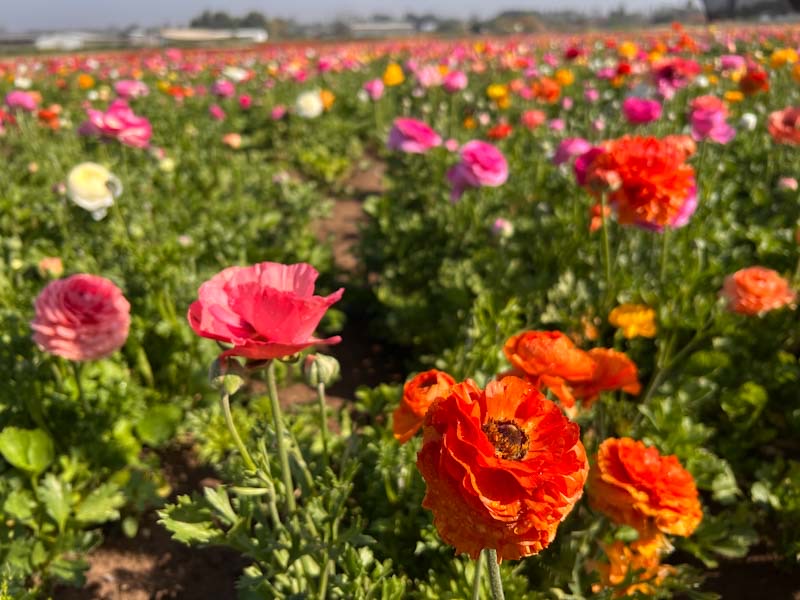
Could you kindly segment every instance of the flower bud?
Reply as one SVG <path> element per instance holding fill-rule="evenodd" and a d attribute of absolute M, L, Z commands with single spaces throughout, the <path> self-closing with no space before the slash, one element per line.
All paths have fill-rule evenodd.
<path fill-rule="evenodd" d="M 337 380 L 340 376 L 340 365 L 336 358 L 327 355 L 319 354 L 311 354 L 306 357 L 303 367 L 305 380 L 308 385 L 315 387 L 320 383 L 329 386 Z"/>
<path fill-rule="evenodd" d="M 242 368 L 237 361 L 226 358 L 221 359 L 217 358 L 211 364 L 209 371 L 209 379 L 212 386 L 216 389 L 222 390 L 232 396 L 244 385 L 245 380 L 240 373 Z"/>

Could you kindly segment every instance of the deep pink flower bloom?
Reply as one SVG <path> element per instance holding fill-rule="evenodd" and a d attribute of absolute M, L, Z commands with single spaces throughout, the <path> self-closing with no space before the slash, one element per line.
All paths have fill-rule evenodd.
<path fill-rule="evenodd" d="M 508 163 L 501 151 L 491 144 L 476 139 L 465 144 L 460 151 L 461 161 L 447 172 L 447 177 L 452 186 L 451 199 L 456 202 L 467 188 L 484 186 L 497 187 L 505 183 L 508 177 Z"/>
<path fill-rule="evenodd" d="M 377 101 L 383 96 L 385 88 L 383 81 L 379 78 L 378 78 L 368 81 L 364 84 L 363 88 L 367 93 L 370 98 L 373 102 Z"/>
<path fill-rule="evenodd" d="M 239 96 L 238 102 L 241 109 L 246 110 L 252 107 L 252 97 L 246 94 L 244 94 Z"/>
<path fill-rule="evenodd" d="M 42 290 L 35 301 L 35 316 L 31 324 L 34 341 L 42 350 L 73 361 L 94 360 L 108 356 L 123 346 L 127 338 L 130 324 L 130 305 L 118 287 L 105 278 L 88 274 L 77 274 L 66 278 L 53 281 Z"/>
<path fill-rule="evenodd" d="M 649 123 L 657 120 L 661 117 L 662 111 L 662 104 L 656 100 L 634 97 L 629 97 L 622 102 L 622 112 L 628 122 L 635 125 Z"/>
<path fill-rule="evenodd" d="M 81 125 L 78 132 L 84 135 L 96 135 L 104 138 L 115 139 L 125 145 L 138 148 L 146 148 L 149 144 L 152 133 L 152 126 L 147 118 L 136 115 L 125 100 L 119 98 L 111 103 L 105 112 L 94 109 L 87 109 L 88 120 Z"/>
<path fill-rule="evenodd" d="M 449 93 L 455 93 L 464 89 L 467 87 L 468 81 L 467 75 L 463 71 L 455 70 L 456 71 L 451 71 L 444 77 L 443 88 Z"/>
<path fill-rule="evenodd" d="M 12 110 L 20 110 L 28 112 L 32 112 L 37 109 L 38 103 L 35 96 L 29 92 L 22 90 L 13 90 L 5 96 L 5 104 Z"/>
<path fill-rule="evenodd" d="M 143 81 L 132 79 L 131 79 L 117 81 L 114 85 L 114 90 L 119 97 L 125 99 L 130 99 L 147 96 L 149 93 L 149 88 Z"/>
<path fill-rule="evenodd" d="M 344 292 L 343 288 L 326 297 L 314 296 L 314 285 L 319 273 L 310 265 L 305 263 L 289 265 L 266 262 L 247 267 L 228 267 L 200 286 L 197 301 L 191 304 L 188 313 L 189 324 L 198 335 L 234 345 L 221 356 L 240 356 L 256 360 L 265 360 L 289 356 L 315 344 L 334 344 L 342 341 L 339 336 L 323 339 L 313 338 L 313 333 L 328 308 L 340 299 Z"/>
<path fill-rule="evenodd" d="M 287 108 L 283 105 L 277 105 L 272 108 L 270 116 L 271 116 L 271 119 L 276 121 L 280 120 L 285 116 L 287 112 Z"/>
<path fill-rule="evenodd" d="M 726 122 L 727 108 L 721 99 L 711 95 L 694 98 L 690 104 L 690 122 L 692 130 L 692 137 L 696 141 L 710 140 L 721 144 L 725 144 L 732 140 L 735 135 L 735 129 Z"/>
<path fill-rule="evenodd" d="M 397 118 L 394 122 L 393 126 L 389 134 L 388 147 L 393 150 L 400 150 L 407 153 L 424 153 L 434 147 L 441 145 L 442 141 L 441 137 L 429 126 L 425 123 L 416 119 L 406 118 Z"/>
<path fill-rule="evenodd" d="M 746 60 L 743 56 L 732 54 L 727 55 L 723 55 L 719 57 L 721 69 L 725 71 L 732 71 L 745 70 L 747 65 Z"/>

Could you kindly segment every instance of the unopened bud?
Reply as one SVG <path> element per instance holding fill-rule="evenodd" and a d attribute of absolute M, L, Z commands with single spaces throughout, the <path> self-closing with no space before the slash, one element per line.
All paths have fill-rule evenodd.
<path fill-rule="evenodd" d="M 320 383 L 329 386 L 339 378 L 340 374 L 340 366 L 338 360 L 331 356 L 320 354 L 312 354 L 307 356 L 304 362 L 303 368 L 305 380 L 308 385 L 315 387 Z"/>
<path fill-rule="evenodd" d="M 241 367 L 238 362 L 224 358 L 217 358 L 211 364 L 209 371 L 209 379 L 212 386 L 232 396 L 244 385 L 245 380 L 240 373 Z"/>

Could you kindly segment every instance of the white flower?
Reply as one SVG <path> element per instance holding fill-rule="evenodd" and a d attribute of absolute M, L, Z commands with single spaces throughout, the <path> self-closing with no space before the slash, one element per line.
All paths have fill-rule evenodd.
<path fill-rule="evenodd" d="M 302 93 L 298 96 L 295 103 L 295 112 L 301 117 L 311 119 L 316 118 L 322 114 L 324 107 L 319 90 L 313 90 Z"/>
<path fill-rule="evenodd" d="M 701 88 L 705 88 L 709 87 L 710 83 L 708 79 L 708 78 L 703 75 L 698 75 L 695 80 L 695 84 L 696 86 Z"/>
<path fill-rule="evenodd" d="M 114 204 L 114 199 L 122 193 L 122 183 L 107 168 L 96 163 L 86 162 L 74 167 L 67 176 L 67 193 L 73 203 L 90 212 L 94 220 L 100 220 L 106 216 L 108 208 Z"/>
<path fill-rule="evenodd" d="M 758 120 L 756 115 L 750 112 L 742 114 L 739 124 L 741 128 L 748 131 L 752 131 L 756 128 Z"/>
<path fill-rule="evenodd" d="M 228 66 L 223 69 L 222 74 L 225 77 L 235 83 L 239 83 L 243 81 L 247 78 L 248 74 L 247 70 L 239 67 L 233 66 Z"/>

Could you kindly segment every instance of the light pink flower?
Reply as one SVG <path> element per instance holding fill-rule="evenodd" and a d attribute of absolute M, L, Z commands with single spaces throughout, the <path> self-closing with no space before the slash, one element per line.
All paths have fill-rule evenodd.
<path fill-rule="evenodd" d="M 74 361 L 94 360 L 108 356 L 123 346 L 127 338 L 130 324 L 130 306 L 119 288 L 110 281 L 102 277 L 86 274 L 78 274 L 66 278 L 52 281 L 40 293 L 35 302 L 35 317 L 31 324 L 34 342 L 44 351 Z"/>
<path fill-rule="evenodd" d="M 696 141 L 710 140 L 721 144 L 725 144 L 732 140 L 735 135 L 735 129 L 725 121 L 728 115 L 726 106 L 718 97 L 710 96 L 701 96 L 693 99 L 690 105 L 690 120 L 692 131 L 692 137 Z"/>
<path fill-rule="evenodd" d="M 636 97 L 629 97 L 622 102 L 622 112 L 628 122 L 635 125 L 642 124 L 646 124 L 657 120 L 661 117 L 662 111 L 662 104 L 656 100 Z"/>
<path fill-rule="evenodd" d="M 363 88 L 367 93 L 370 98 L 373 102 L 378 101 L 383 95 L 385 87 L 383 82 L 380 78 L 376 78 L 366 82 L 363 87 Z"/>
<path fill-rule="evenodd" d="M 315 344 L 334 344 L 342 341 L 339 336 L 323 339 L 313 338 L 313 333 L 328 308 L 340 299 L 344 292 L 343 288 L 326 297 L 314 296 L 314 285 L 319 273 L 310 265 L 305 263 L 289 265 L 266 262 L 247 267 L 229 267 L 199 287 L 198 298 L 189 308 L 188 319 L 191 327 L 198 335 L 233 345 L 221 356 L 240 356 L 255 360 L 265 360 L 289 356 Z"/>
<path fill-rule="evenodd" d="M 78 132 L 85 135 L 95 135 L 105 138 L 115 139 L 125 145 L 138 148 L 146 148 L 149 144 L 152 133 L 152 126 L 147 118 L 136 115 L 124 99 L 119 98 L 113 101 L 105 112 L 94 109 L 87 109 L 88 120 L 81 125 Z"/>
<path fill-rule="evenodd" d="M 553 164 L 558 165 L 571 161 L 575 158 L 587 152 L 592 148 L 592 144 L 588 141 L 582 138 L 565 138 L 559 145 L 552 159 Z"/>
<path fill-rule="evenodd" d="M 119 97 L 127 100 L 146 96 L 149 94 L 149 87 L 144 82 L 134 79 L 118 80 L 114 85 L 114 90 Z"/>
<path fill-rule="evenodd" d="M 452 186 L 451 199 L 456 202 L 467 188 L 484 186 L 497 187 L 505 183 L 508 177 L 508 163 L 501 151 L 491 144 L 476 139 L 463 145 L 460 152 L 461 161 L 447 172 L 447 177 Z"/>
<path fill-rule="evenodd" d="M 546 114 L 540 110 L 533 109 L 533 110 L 524 111 L 521 117 L 521 121 L 522 125 L 531 130 L 535 129 L 543 124 L 546 120 Z"/>
<path fill-rule="evenodd" d="M 223 109 L 217 104 L 214 104 L 209 107 L 209 114 L 212 119 L 216 120 L 221 121 L 225 119 L 226 115 Z"/>
<path fill-rule="evenodd" d="M 416 119 L 406 118 L 397 118 L 394 122 L 393 126 L 389 134 L 388 147 L 393 150 L 399 150 L 408 153 L 424 153 L 434 147 L 441 145 L 442 141 L 441 137 L 429 126 L 425 123 Z"/>
<path fill-rule="evenodd" d="M 444 77 L 443 84 L 443 89 L 449 93 L 455 93 L 464 89 L 467 87 L 468 81 L 467 75 L 462 71 L 454 70 L 456 71 L 451 71 Z"/>
<path fill-rule="evenodd" d="M 276 121 L 280 120 L 285 116 L 287 112 L 287 108 L 283 105 L 277 105 L 272 108 L 270 115 L 272 120 Z"/>
<path fill-rule="evenodd" d="M 235 88 L 234 84 L 230 81 L 226 79 L 221 79 L 216 81 L 215 81 L 211 88 L 211 93 L 218 97 L 223 98 L 228 98 L 232 97 L 235 93 Z"/>

